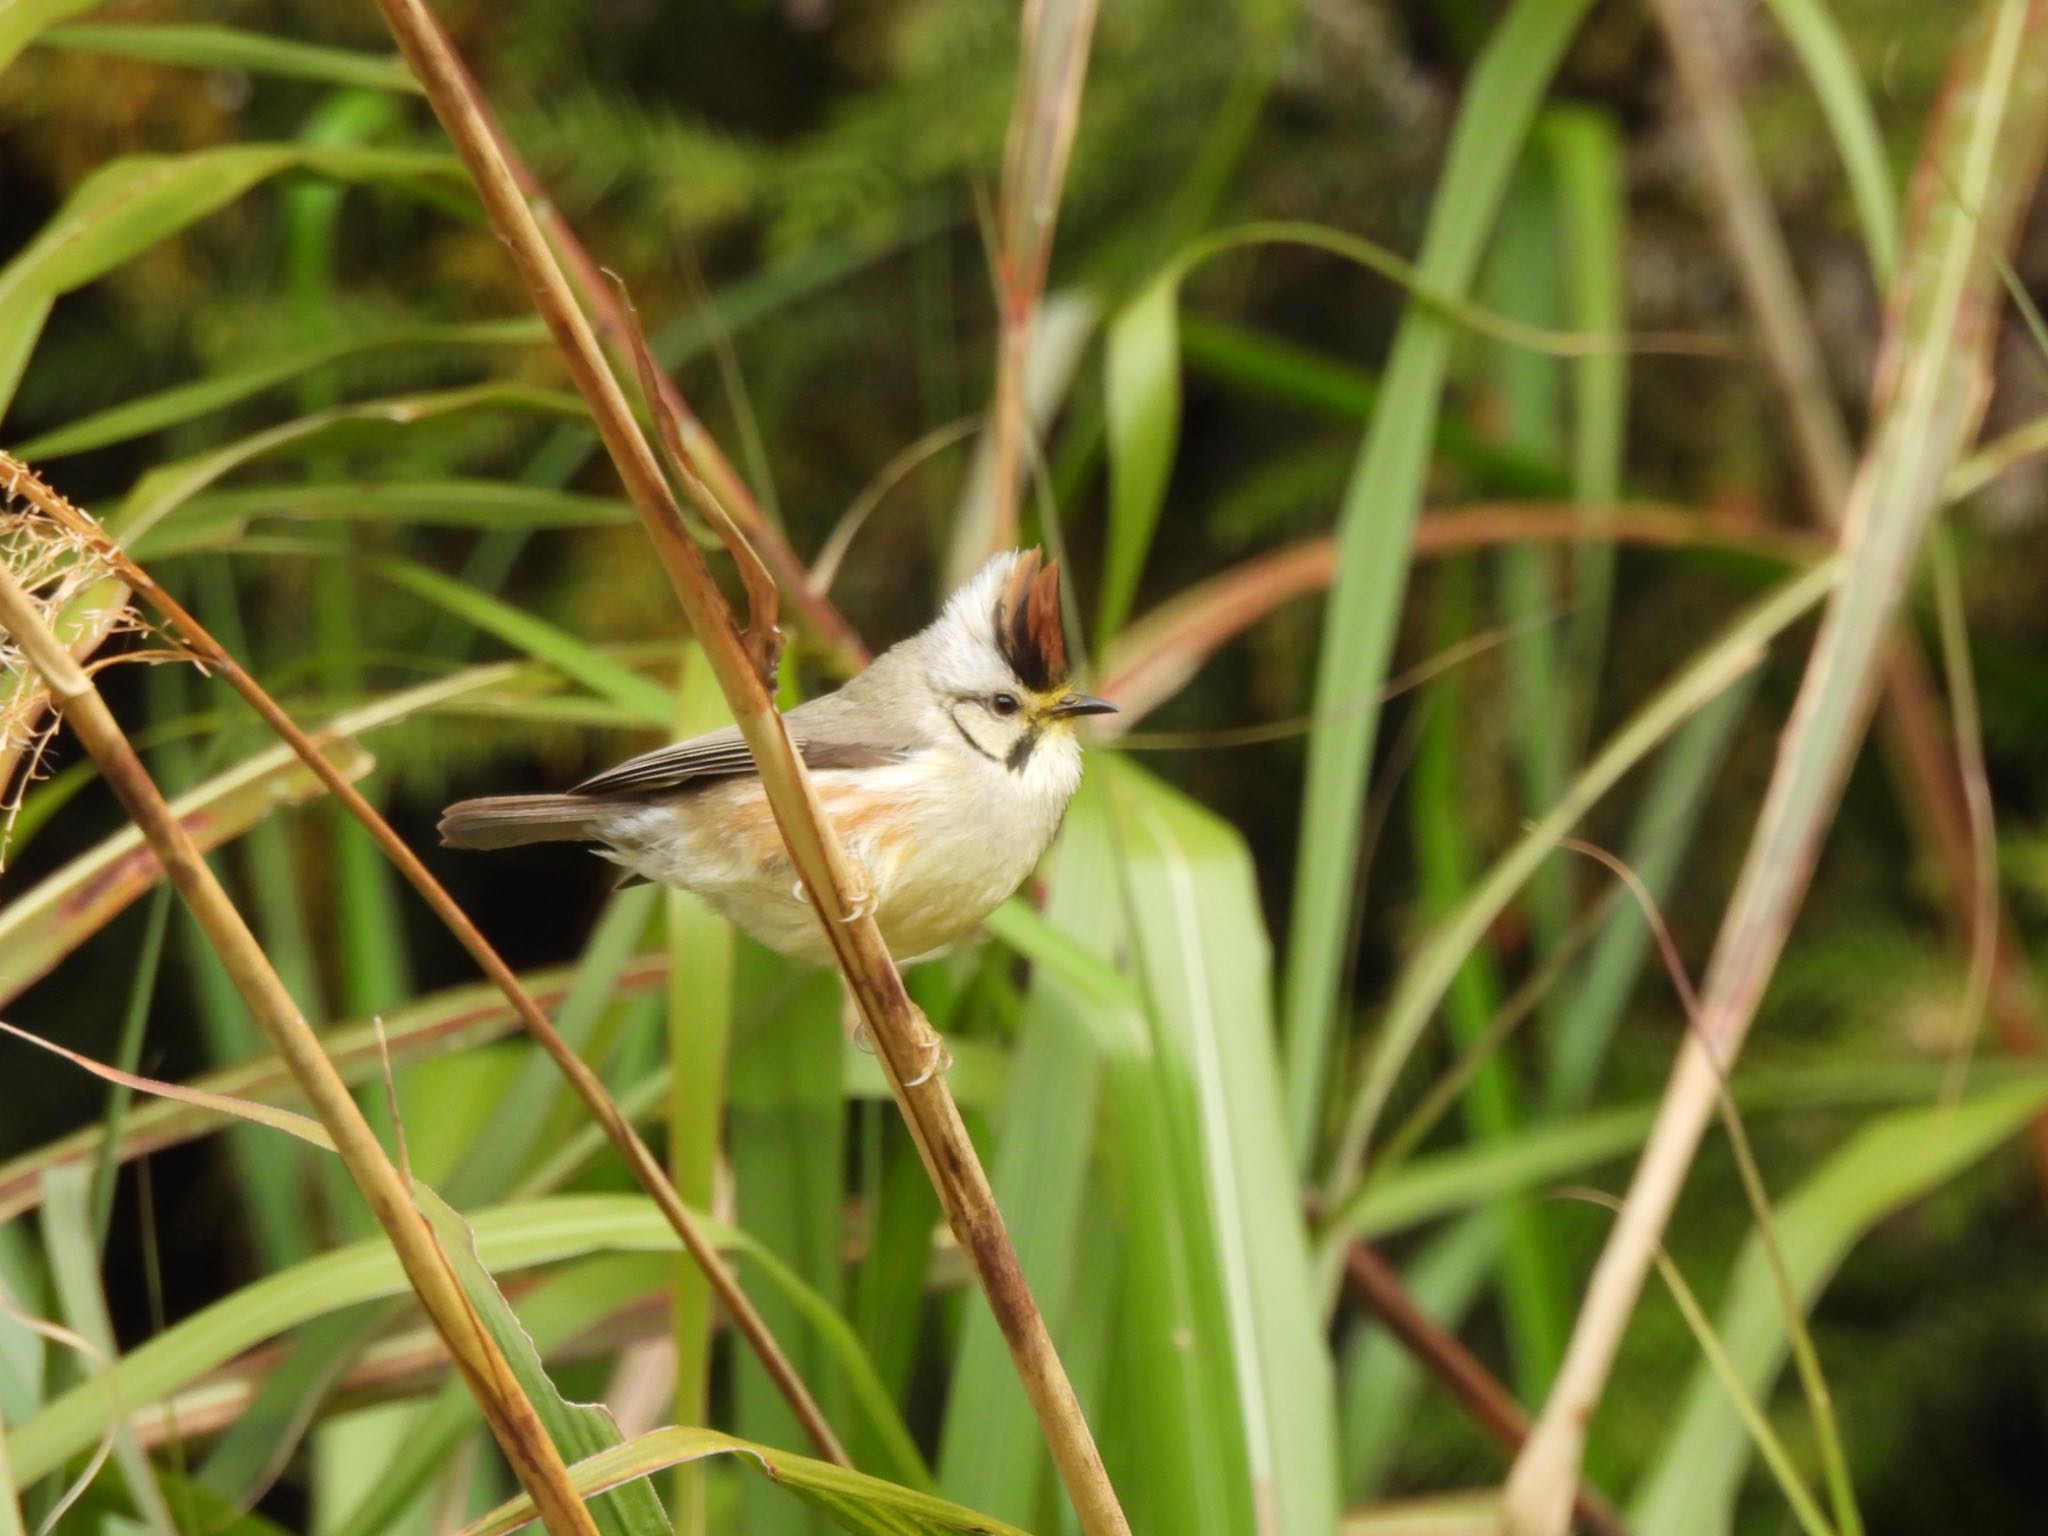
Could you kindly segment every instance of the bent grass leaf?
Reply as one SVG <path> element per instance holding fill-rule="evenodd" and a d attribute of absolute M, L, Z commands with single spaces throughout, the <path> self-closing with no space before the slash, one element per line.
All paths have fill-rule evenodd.
<path fill-rule="evenodd" d="M 1824 0 L 1767 0 L 1767 5 L 1782 28 L 1812 86 L 1844 166 L 1872 268 L 1881 289 L 1890 282 L 1896 262 L 1899 238 L 1898 198 L 1878 121 L 1847 40 Z"/>
<path fill-rule="evenodd" d="M 730 1455 L 827 1515 L 841 1528 L 860 1536 L 1028 1536 L 1023 1530 L 943 1499 L 856 1472 L 738 1439 L 707 1428 L 670 1427 L 653 1431 L 571 1467 L 571 1480 L 579 1492 L 590 1493 L 711 1456 Z M 462 1530 L 459 1536 L 504 1536 L 534 1520 L 532 1505 L 521 1497 Z"/>
<path fill-rule="evenodd" d="M 58 1397 L 17 1429 L 13 1447 L 17 1479 L 25 1486 L 96 1443 L 116 1407 L 132 1412 L 158 1402 L 263 1341 L 346 1307 L 411 1294 L 390 1243 L 377 1237 L 330 1252 L 257 1280 L 128 1350 L 105 1374 Z M 512 1203 L 476 1211 L 467 1220 L 479 1262 L 494 1274 L 605 1254 L 678 1254 L 681 1249 L 674 1230 L 652 1201 L 636 1195 L 581 1195 Z M 700 1214 L 697 1222 L 721 1252 L 743 1255 L 811 1321 L 849 1383 L 853 1404 L 875 1417 L 874 1433 L 900 1450 L 908 1439 L 850 1328 L 818 1296 L 744 1234 Z"/>

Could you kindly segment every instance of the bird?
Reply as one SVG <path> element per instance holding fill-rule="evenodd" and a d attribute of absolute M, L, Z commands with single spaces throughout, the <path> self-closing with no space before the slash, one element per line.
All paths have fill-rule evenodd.
<path fill-rule="evenodd" d="M 970 933 L 1026 880 L 1054 838 L 1083 775 L 1077 721 L 1117 712 L 1113 703 L 1072 689 L 1062 618 L 1058 563 L 1034 549 L 999 552 L 950 598 L 928 627 L 891 647 L 841 687 L 786 712 L 788 735 L 813 776 L 820 802 L 866 888 L 855 893 L 858 911 L 872 915 L 893 958 L 904 964 L 942 952 Z M 829 966 L 834 951 L 789 859 L 749 748 L 734 726 L 635 756 L 560 793 L 477 798 L 449 805 L 438 824 L 444 847 L 486 850 L 549 842 L 585 842 L 637 878 L 693 892 L 763 946 L 804 962 Z"/>

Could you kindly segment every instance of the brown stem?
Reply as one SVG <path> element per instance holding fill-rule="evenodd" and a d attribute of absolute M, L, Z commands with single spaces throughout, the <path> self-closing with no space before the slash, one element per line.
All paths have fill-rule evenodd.
<path fill-rule="evenodd" d="M 1353 1241 L 1345 1256 L 1345 1289 L 1354 1302 L 1374 1314 L 1480 1428 L 1510 1453 L 1519 1450 L 1529 1434 L 1528 1419 L 1511 1393 L 1456 1336 L 1438 1325 L 1412 1298 L 1394 1267 L 1376 1250 L 1362 1241 Z M 1600 1536 L 1629 1536 L 1618 1514 L 1597 1491 L 1582 1482 L 1573 1506 L 1579 1526 Z"/>
<path fill-rule="evenodd" d="M 600 1079 L 560 1034 L 511 969 L 459 905 L 375 807 L 238 661 L 140 566 L 64 500 L 51 494 L 36 475 L 0 450 L 0 473 L 14 477 L 23 496 L 78 534 L 92 538 L 105 559 L 166 622 L 197 660 L 230 683 L 366 830 L 493 983 L 501 990 L 528 1032 L 555 1063 L 706 1276 L 822 1456 L 843 1465 L 851 1464 L 815 1401 L 737 1281 L 674 1188 L 658 1160 L 616 1106 Z"/>
<path fill-rule="evenodd" d="M 952 1226 L 969 1257 L 1000 1325 L 1060 1476 L 1088 1536 L 1124 1536 L 1128 1527 L 1069 1382 L 1021 1271 L 983 1170 L 942 1075 L 929 1071 L 940 1042 L 909 997 L 871 914 L 848 898 L 857 882 L 701 553 L 688 535 L 659 465 L 599 347 L 598 341 L 479 109 L 452 47 L 421 0 L 378 0 L 387 21 L 475 184 L 483 206 L 519 269 L 593 418 L 753 756 L 787 851 L 849 987 Z"/>
<path fill-rule="evenodd" d="M 1040 299 L 1043 295 L 1061 192 L 1076 129 L 1097 11 L 1097 0 L 1027 0 L 1021 19 L 1017 93 L 1006 135 L 995 271 L 999 323 L 997 367 L 990 428 L 992 500 L 984 550 L 975 558 L 1016 544 L 1029 425 L 1025 385 Z"/>
<path fill-rule="evenodd" d="M 469 1304 L 456 1275 L 370 1126 L 252 933 L 155 784 L 85 671 L 74 662 L 10 571 L 0 564 L 0 620 L 49 687 L 51 698 L 155 853 L 233 982 L 324 1125 L 374 1216 L 383 1227 L 423 1308 L 441 1335 L 509 1462 L 553 1536 L 596 1536 L 597 1527 L 570 1483 L 567 1467 L 499 1349 Z"/>

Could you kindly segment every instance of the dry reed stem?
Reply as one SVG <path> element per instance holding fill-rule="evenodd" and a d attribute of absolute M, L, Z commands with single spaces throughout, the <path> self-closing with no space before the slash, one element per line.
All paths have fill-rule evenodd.
<path fill-rule="evenodd" d="M 1700 141 L 1730 255 L 1779 393 L 1790 415 L 1795 456 L 1813 516 L 1823 528 L 1839 529 L 1849 499 L 1854 463 L 1846 427 L 1828 376 L 1823 352 L 1744 125 L 1738 89 L 1708 16 L 1687 0 L 1652 0 Z M 2016 929 L 1998 903 L 1980 900 L 1985 881 L 1962 762 L 1946 724 L 1925 654 L 1910 634 L 1897 644 L 1884 673 L 1880 737 L 1917 845 L 1941 868 L 1957 939 L 1967 954 L 1989 954 L 1991 1015 L 2007 1048 L 2023 1054 L 2039 1054 L 2048 1042 L 2048 1022 Z M 2048 1193 L 2048 1113 L 2029 1123 L 2038 1181 Z"/>
<path fill-rule="evenodd" d="M 1989 391 L 1989 360 L 2003 294 L 1996 257 L 2016 238 L 2048 140 L 2048 6 L 1995 0 L 1966 37 L 1929 127 L 1915 182 L 1917 227 L 1888 306 L 1870 444 L 1852 487 L 1840 535 L 1845 558 L 1780 744 L 1772 779 L 1714 947 L 1695 1028 L 1686 1036 L 1621 1209 L 1597 1263 L 1551 1393 L 1508 1479 L 1504 1512 L 1508 1536 L 1561 1536 L 1567 1524 L 1590 1423 L 1690 1167 L 1786 943 L 1879 693 L 1898 609 L 1927 529 L 1942 501 L 1942 483 L 1976 431 Z"/>
<path fill-rule="evenodd" d="M 326 1129 L 373 1214 L 383 1227 L 423 1308 L 441 1335 L 505 1455 L 553 1536 L 597 1536 L 597 1527 L 569 1481 L 566 1464 L 469 1301 L 405 1184 L 250 930 L 170 808 L 85 671 L 74 661 L 10 570 L 0 564 L 0 623 L 43 679 L 59 713 L 99 765 L 102 775 L 145 836 L 213 949 Z"/>
<path fill-rule="evenodd" d="M 73 535 L 92 539 L 96 554 L 160 614 L 202 666 L 222 677 L 246 700 L 369 834 L 506 998 L 528 1032 L 554 1062 L 699 1266 L 822 1457 L 845 1466 L 851 1463 L 816 1402 L 766 1324 L 675 1189 L 659 1162 L 612 1100 L 601 1079 L 566 1042 L 514 972 L 415 853 L 310 736 L 187 610 L 71 504 L 54 495 L 33 472 L 0 450 L 0 473 L 59 524 L 74 519 Z"/>
<path fill-rule="evenodd" d="M 1069 1382 L 1023 1275 L 981 1164 L 942 1075 L 928 1071 L 939 1041 L 909 997 L 872 917 L 848 898 L 857 882 L 702 555 L 686 531 L 661 469 L 600 349 L 595 334 L 506 162 L 455 52 L 422 0 L 379 0 L 380 8 L 469 173 L 494 228 L 505 242 L 594 420 L 754 758 L 785 844 L 856 1003 L 948 1218 L 988 1298 L 1069 1497 L 1088 1536 L 1121 1536 L 1129 1530 Z"/>
<path fill-rule="evenodd" d="M 1025 385 L 1039 302 L 1043 294 L 1064 178 L 1077 126 L 1097 10 L 1097 0 L 1026 0 L 1021 21 L 1017 92 L 1006 136 L 995 258 L 999 328 L 996 379 L 990 423 L 992 497 L 984 548 L 958 563 L 976 566 L 987 554 L 1018 543 L 1020 493 L 1026 466 L 1025 440 L 1030 430 Z"/>

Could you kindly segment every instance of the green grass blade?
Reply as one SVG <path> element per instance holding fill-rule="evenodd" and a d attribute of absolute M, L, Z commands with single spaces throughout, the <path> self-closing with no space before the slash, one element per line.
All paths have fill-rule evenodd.
<path fill-rule="evenodd" d="M 1880 288 L 1890 282 L 1897 259 L 1899 235 L 1898 198 L 1876 115 L 1847 41 L 1825 0 L 1767 0 L 1768 5 L 1799 59 L 1818 100 L 1845 169 L 1868 256 Z"/>
<path fill-rule="evenodd" d="M 1270 955 L 1249 853 L 1233 828 L 1113 758 L 1101 766 L 1116 815 L 1133 947 L 1146 983 L 1160 1085 L 1206 1209 L 1209 1251 L 1193 1257 L 1221 1289 L 1235 1378 L 1235 1402 L 1259 1531 L 1291 1536 L 1336 1530 L 1335 1392 L 1311 1286 L 1307 1243 L 1287 1144 L 1270 1015 Z"/>
<path fill-rule="evenodd" d="M 1014 902 L 991 919 L 996 934 L 1037 966 L 1025 1005 L 989 1176 L 1025 1273 L 1056 1341 L 1063 1340 L 1081 1282 L 1078 1226 L 1094 1168 L 1106 1051 L 1129 1047 L 1143 1035 L 1135 991 L 1105 963 L 1094 946 L 1116 926 L 1116 897 L 1108 882 L 1087 877 L 1111 851 L 1096 794 L 1086 789 L 1068 819 L 1053 869 L 1049 903 L 1043 917 Z M 938 1462 L 939 1485 L 952 1497 L 1011 1519 L 1033 1520 L 1051 1463 L 992 1314 L 978 1308 L 968 1314 L 956 1349 Z"/>
<path fill-rule="evenodd" d="M 401 59 L 393 55 L 380 56 L 221 26 L 193 25 L 119 25 L 98 24 L 53 28 L 36 40 L 40 47 L 134 59 L 206 70 L 232 70 L 319 82 L 340 87 L 417 94 L 418 87 Z"/>
<path fill-rule="evenodd" d="M 0 70 L 4 70 L 46 29 L 99 4 L 103 0 L 0 0 Z"/>
<path fill-rule="evenodd" d="M 1434 309 L 1412 304 L 1397 332 L 1381 395 L 1339 514 L 1340 565 L 1328 604 L 1317 671 L 1315 710 L 1321 718 L 1311 737 L 1283 1003 L 1289 1139 L 1298 1168 L 1307 1168 L 1322 1127 L 1324 1090 L 1336 1040 L 1341 974 L 1351 924 L 1364 795 L 1378 719 L 1377 707 L 1356 708 L 1359 696 L 1372 697 L 1387 674 L 1453 331 Z M 1472 281 L 1487 235 L 1544 90 L 1589 0 L 1518 0 L 1494 32 L 1472 73 L 1418 264 L 1419 277 L 1435 291 L 1462 298 Z"/>
<path fill-rule="evenodd" d="M 110 532 L 140 559 L 152 558 L 159 550 L 150 537 L 181 507 L 228 474 L 273 453 L 304 447 L 324 438 L 369 429 L 416 427 L 426 421 L 478 411 L 510 410 L 579 419 L 584 413 L 579 399 L 571 394 L 510 383 L 488 383 L 344 405 L 288 421 L 186 459 L 154 466 L 137 481 L 108 520 Z"/>
<path fill-rule="evenodd" d="M 87 1368 L 89 1377 L 103 1381 L 118 1350 L 101 1280 L 101 1255 L 92 1217 L 90 1172 L 82 1167 L 59 1167 L 46 1173 L 41 1226 L 54 1290 L 66 1324 L 93 1348 L 93 1364 Z M 122 1423 L 114 1428 L 114 1455 L 136 1512 L 145 1527 L 159 1536 L 178 1536 L 178 1529 L 150 1461 L 130 1427 Z"/>
<path fill-rule="evenodd" d="M 666 689 L 550 623 L 423 566 L 395 558 L 381 558 L 369 563 L 375 574 L 452 613 L 527 655 L 551 665 L 573 680 L 635 713 L 648 724 L 666 726 L 673 716 L 671 697 Z"/>
<path fill-rule="evenodd" d="M 1626 331 L 1626 187 L 1622 133 L 1609 115 L 1579 108 L 1553 108 L 1545 114 L 1538 136 L 1555 189 L 1562 253 L 1566 323 L 1589 335 L 1620 336 Z M 1570 377 L 1571 431 L 1569 453 L 1572 498 L 1583 509 L 1609 506 L 1622 499 L 1629 382 L 1629 355 L 1619 348 L 1591 351 L 1565 364 Z M 1614 578 L 1614 551 L 1609 543 L 1586 539 L 1573 550 L 1571 578 L 1572 605 L 1562 666 L 1578 691 L 1569 719 L 1567 760 L 1576 760 L 1589 736 L 1597 685 L 1604 666 Z"/>
<path fill-rule="evenodd" d="M 1108 327 L 1104 359 L 1110 494 L 1100 605 L 1093 645 L 1104 652 L 1130 615 L 1147 555 L 1164 505 L 1177 444 L 1180 414 L 1179 267 L 1153 280 L 1113 318 Z"/>
<path fill-rule="evenodd" d="M 1467 776 L 1466 692 L 1463 675 L 1454 671 L 1434 683 L 1421 707 L 1426 711 L 1410 794 L 1422 909 L 1427 923 L 1443 921 L 1468 894 L 1474 860 L 1468 814 L 1472 786 Z M 1546 1389 L 1561 1351 L 1569 1311 L 1563 1279 L 1548 1240 L 1543 1213 L 1522 1205 L 1506 1213 L 1499 1287 L 1515 1381 L 1521 1396 L 1534 1399 Z M 1451 981 L 1444 1003 L 1449 1036 L 1458 1052 L 1471 1051 L 1488 1032 L 1501 1004 L 1501 986 L 1490 948 L 1482 938 L 1469 953 Z M 1520 1094 L 1506 1058 L 1496 1051 L 1478 1067 L 1461 1098 L 1469 1140 L 1483 1146 L 1511 1140 L 1524 1117 Z M 1470 630 L 1473 566 L 1463 559 L 1443 570 L 1436 585 L 1438 641 L 1462 636 Z"/>
<path fill-rule="evenodd" d="M 836 1318 L 844 1287 L 842 1192 L 845 1170 L 846 1107 L 838 1063 L 842 1034 L 840 985 L 829 974 L 796 972 L 780 958 L 749 945 L 737 991 L 729 978 L 721 995 L 716 974 L 698 961 L 688 984 L 700 998 L 709 989 L 729 1016 L 762 1021 L 734 1046 L 724 1112 L 738 1219 L 758 1249 L 784 1263 Z M 829 1423 L 847 1420 L 830 1354 L 793 1305 L 755 1283 L 764 1319 L 777 1338 L 787 1341 L 796 1372 L 811 1388 Z M 746 1438 L 777 1445 L 807 1445 L 801 1426 L 757 1359 L 750 1354 L 735 1362 L 733 1430 Z M 740 1525 L 761 1536 L 820 1528 L 816 1518 L 748 1480 L 739 1486 Z M 689 1122 L 707 1118 L 716 1127 L 726 1045 L 720 1038 L 717 1061 L 703 1060 L 702 1045 L 690 1052 L 700 1060 L 685 1074 L 692 1086 L 676 1098 L 677 1134 Z M 710 926 L 730 957 L 735 936 L 723 921 L 702 910 L 695 920 Z M 708 1185 L 717 1154 L 715 1138 L 707 1148 L 703 1181 Z M 709 1022 L 699 1001 L 692 1027 Z M 691 1420 L 681 1411 L 677 1422 L 710 1422 L 702 1411 Z"/>
<path fill-rule="evenodd" d="M 564 1398 L 547 1372 L 534 1343 L 478 1253 L 474 1235 L 459 1215 L 424 1187 L 416 1186 L 415 1197 L 453 1268 L 475 1314 L 500 1348 L 524 1396 L 530 1401 L 543 1429 L 566 1460 L 572 1463 L 623 1443 L 617 1424 L 603 1404 L 574 1404 Z M 671 1527 L 650 1483 L 635 1482 L 585 1501 L 601 1536 L 671 1536 Z"/>

